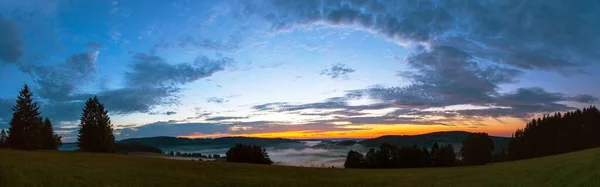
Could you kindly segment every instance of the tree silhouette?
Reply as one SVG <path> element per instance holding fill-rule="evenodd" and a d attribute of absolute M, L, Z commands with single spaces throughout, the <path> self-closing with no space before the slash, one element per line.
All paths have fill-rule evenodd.
<path fill-rule="evenodd" d="M 471 133 L 463 140 L 462 145 L 460 152 L 463 158 L 463 162 L 468 165 L 483 165 L 489 163 L 491 160 L 491 156 L 494 149 L 494 144 L 490 136 L 486 133 Z"/>
<path fill-rule="evenodd" d="M 56 150 L 62 144 L 61 137 L 54 133 L 53 128 L 51 122 L 48 118 L 46 118 L 43 123 L 41 134 L 43 140 L 41 149 L 49 149 Z"/>
<path fill-rule="evenodd" d="M 81 122 L 78 136 L 77 143 L 81 151 L 98 152 L 107 152 L 111 153 L 115 151 L 115 145 L 114 140 L 115 138 L 112 132 L 113 131 L 108 112 L 104 107 L 99 101 L 97 97 L 92 97 L 86 102 L 85 107 L 81 116 Z"/>
<path fill-rule="evenodd" d="M 510 141 L 507 149 L 508 153 L 508 159 L 513 160 L 532 158 L 552 155 L 570 152 L 589 148 L 600 147 L 600 140 L 598 135 L 600 132 L 600 112 L 595 106 L 590 107 L 565 113 L 566 114 L 556 113 L 553 115 L 545 115 L 540 118 L 534 119 L 530 122 L 522 129 L 518 129 L 513 135 Z"/>
<path fill-rule="evenodd" d="M 454 166 L 456 162 L 456 155 L 452 146 L 450 145 L 446 145 L 441 147 L 435 142 L 430 153 L 427 148 L 423 147 L 420 148 L 415 145 L 410 146 L 398 147 L 397 146 L 385 143 L 381 145 L 379 150 L 370 149 L 364 157 L 361 153 L 351 150 L 348 154 L 344 166 L 347 168 L 408 168 L 431 167 L 441 167 Z M 435 159 L 437 161 L 431 161 Z"/>
<path fill-rule="evenodd" d="M 438 143 L 436 141 L 432 146 L 430 154 L 430 166 L 436 167 L 440 167 L 442 165 L 440 160 L 442 156 L 442 152 L 441 151 Z"/>
<path fill-rule="evenodd" d="M 441 152 L 439 159 L 439 166 L 444 167 L 454 166 L 456 162 L 456 154 L 452 145 L 450 144 L 447 145 L 442 147 L 440 152 Z"/>
<path fill-rule="evenodd" d="M 37 103 L 33 101 L 33 95 L 26 84 L 22 90 L 21 90 L 17 99 L 16 104 L 13 108 L 13 117 L 10 122 L 9 133 L 7 140 L 7 143 L 10 147 L 18 149 L 36 149 L 41 147 L 43 139 L 41 138 L 42 122 L 39 111 L 39 107 Z"/>
<path fill-rule="evenodd" d="M 361 153 L 351 150 L 350 150 L 345 161 L 344 166 L 346 168 L 363 168 L 365 165 L 365 157 Z"/>
<path fill-rule="evenodd" d="M 265 149 L 255 145 L 254 146 L 241 144 L 236 144 L 235 146 L 229 149 L 226 153 L 226 158 L 227 162 L 239 162 L 244 163 L 265 164 L 271 164 L 273 163 Z"/>
<path fill-rule="evenodd" d="M 0 133 L 0 147 L 6 147 L 7 145 L 7 141 L 8 135 L 4 129 L 2 129 Z"/>

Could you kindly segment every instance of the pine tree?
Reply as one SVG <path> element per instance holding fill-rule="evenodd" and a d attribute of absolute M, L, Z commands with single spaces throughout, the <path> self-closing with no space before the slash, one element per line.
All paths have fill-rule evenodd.
<path fill-rule="evenodd" d="M 42 135 L 43 143 L 42 145 L 42 149 L 47 149 L 56 150 L 62 144 L 61 137 L 54 133 L 53 128 L 51 122 L 48 118 L 46 118 L 43 123 Z"/>
<path fill-rule="evenodd" d="M 104 107 L 99 101 L 97 97 L 92 98 L 88 99 L 83 110 L 80 121 L 81 121 L 78 137 L 77 143 L 81 151 L 98 152 L 114 152 L 115 149 L 114 136 L 112 132 L 113 131 L 108 112 Z"/>
<path fill-rule="evenodd" d="M 6 147 L 7 143 L 7 140 L 8 136 L 5 130 L 3 128 L 0 133 L 0 147 Z"/>
<path fill-rule="evenodd" d="M 33 101 L 33 96 L 28 86 L 26 84 L 21 91 L 16 101 L 16 104 L 13 108 L 13 117 L 11 120 L 9 130 L 9 135 L 7 141 L 8 145 L 13 148 L 22 149 L 36 149 L 41 147 L 42 141 L 40 134 L 42 127 L 42 123 L 39 111 L 39 107 L 37 103 Z"/>

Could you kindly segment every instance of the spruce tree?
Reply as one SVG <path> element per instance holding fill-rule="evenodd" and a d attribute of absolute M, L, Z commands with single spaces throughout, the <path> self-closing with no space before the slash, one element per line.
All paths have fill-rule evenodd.
<path fill-rule="evenodd" d="M 8 136 L 5 130 L 3 128 L 0 133 L 0 147 L 6 147 L 7 143 L 7 140 Z"/>
<path fill-rule="evenodd" d="M 40 134 L 42 127 L 42 123 L 39 111 L 39 107 L 37 103 L 33 101 L 33 96 L 28 86 L 26 84 L 21 91 L 16 101 L 16 104 L 13 108 L 13 117 L 10 122 L 9 133 L 7 141 L 8 145 L 13 148 L 22 149 L 36 149 L 41 147 L 42 141 Z"/>
<path fill-rule="evenodd" d="M 47 149 L 56 150 L 62 144 L 61 137 L 54 133 L 53 128 L 51 122 L 48 118 L 46 118 L 43 123 L 42 134 L 43 143 L 42 145 L 42 149 Z"/>
<path fill-rule="evenodd" d="M 97 97 L 92 98 L 88 99 L 83 110 L 80 121 L 81 121 L 78 137 L 77 143 L 81 151 L 98 152 L 107 152 L 109 153 L 114 152 L 115 149 L 114 136 L 112 132 L 113 131 L 108 112 L 104 107 L 99 101 Z"/>

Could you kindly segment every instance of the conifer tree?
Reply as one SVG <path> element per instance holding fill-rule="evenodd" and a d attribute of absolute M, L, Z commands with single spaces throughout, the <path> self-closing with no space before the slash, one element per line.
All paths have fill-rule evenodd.
<path fill-rule="evenodd" d="M 112 132 L 113 131 L 108 112 L 104 107 L 99 101 L 97 97 L 92 98 L 88 99 L 83 110 L 80 121 L 81 121 L 78 137 L 77 143 L 81 151 L 98 152 L 114 152 L 115 149 L 114 136 Z"/>
<path fill-rule="evenodd" d="M 9 147 L 20 149 L 36 149 L 41 147 L 42 141 L 40 134 L 42 127 L 42 123 L 39 111 L 39 107 L 37 103 L 33 101 L 33 95 L 27 85 L 21 90 L 16 102 L 16 104 L 13 108 L 13 117 L 10 122 L 9 133 L 7 140 Z"/>
<path fill-rule="evenodd" d="M 6 147 L 7 143 L 7 140 L 8 136 L 5 130 L 3 128 L 0 133 L 0 147 Z"/>
<path fill-rule="evenodd" d="M 56 150 L 62 144 L 61 137 L 54 133 L 53 128 L 51 122 L 48 118 L 46 118 L 43 123 L 43 127 L 41 133 L 43 141 L 42 145 L 42 149 L 47 149 Z"/>

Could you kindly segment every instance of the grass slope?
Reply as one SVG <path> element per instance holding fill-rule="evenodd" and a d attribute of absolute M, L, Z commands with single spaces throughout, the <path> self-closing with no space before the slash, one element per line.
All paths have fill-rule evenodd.
<path fill-rule="evenodd" d="M 170 186 L 313 186 L 484 186 L 600 186 L 600 149 L 592 149 L 568 154 L 521 161 L 492 164 L 484 166 L 446 168 L 358 170 L 354 169 L 305 168 L 226 163 L 184 161 L 110 154 L 93 154 L 89 153 L 0 150 L 0 186 L 18 187 L 23 186 Z"/>

